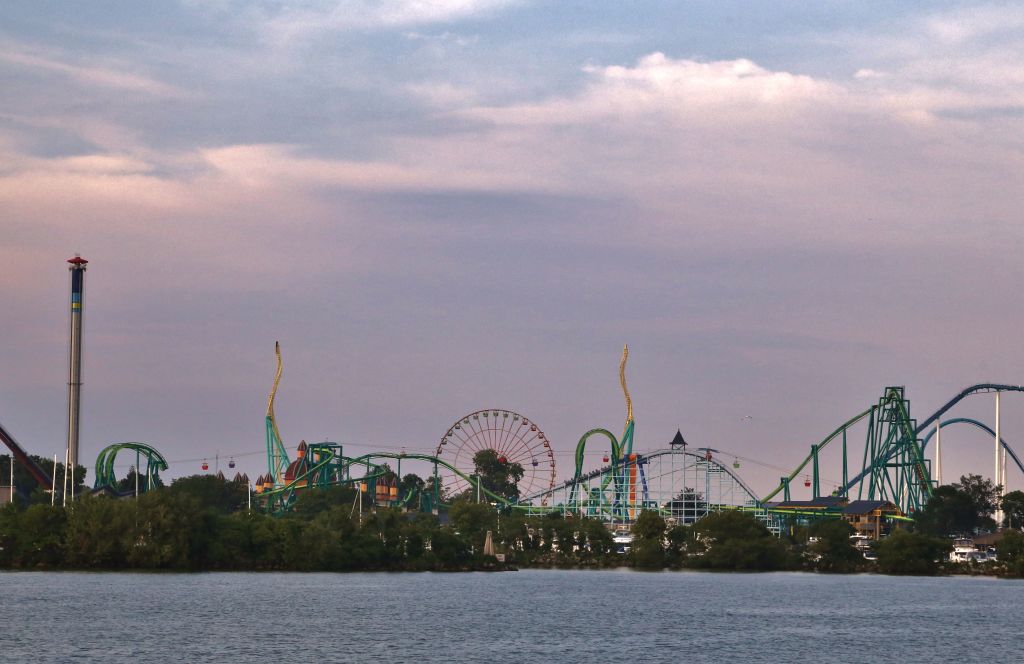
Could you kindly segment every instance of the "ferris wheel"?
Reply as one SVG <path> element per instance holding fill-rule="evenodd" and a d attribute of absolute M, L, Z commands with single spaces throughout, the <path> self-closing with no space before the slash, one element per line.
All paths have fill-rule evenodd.
<path fill-rule="evenodd" d="M 501 409 L 490 409 L 473 412 L 457 420 L 442 438 L 437 448 L 435 456 L 446 461 L 468 477 L 475 472 L 473 456 L 483 450 L 493 450 L 499 455 L 500 462 L 520 465 L 524 472 L 518 487 L 520 496 L 528 496 L 554 487 L 556 474 L 554 454 L 544 433 L 536 424 L 518 413 Z M 471 487 L 469 483 L 454 472 L 443 475 L 444 487 L 452 493 L 460 493 Z"/>

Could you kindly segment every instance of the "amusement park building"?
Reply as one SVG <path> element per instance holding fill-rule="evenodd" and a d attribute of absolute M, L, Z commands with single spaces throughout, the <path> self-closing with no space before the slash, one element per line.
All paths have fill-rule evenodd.
<path fill-rule="evenodd" d="M 888 535 L 893 525 L 900 522 L 893 517 L 903 517 L 901 510 L 894 504 L 888 501 L 870 500 L 856 500 L 845 506 L 843 510 L 843 518 L 854 527 L 858 534 L 865 535 L 876 540 L 883 536 Z"/>
<path fill-rule="evenodd" d="M 793 500 L 767 504 L 769 511 L 780 516 L 790 516 L 794 522 L 806 524 L 825 518 L 842 519 L 851 524 L 857 533 L 875 539 L 889 534 L 894 524 L 898 524 L 904 516 L 900 509 L 892 502 L 877 500 L 861 500 L 849 501 L 846 497 L 834 496 L 824 496 L 809 500 L 801 501 Z"/>

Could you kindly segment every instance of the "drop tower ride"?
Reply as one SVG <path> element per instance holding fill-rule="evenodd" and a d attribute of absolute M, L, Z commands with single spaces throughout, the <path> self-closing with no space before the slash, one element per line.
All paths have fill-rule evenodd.
<path fill-rule="evenodd" d="M 77 255 L 67 261 L 70 265 L 70 321 L 69 354 L 68 407 L 68 421 L 67 444 L 64 488 L 65 504 L 69 490 L 74 499 L 74 469 L 78 466 L 79 450 L 82 356 L 82 321 L 84 310 L 84 282 L 87 260 Z"/>

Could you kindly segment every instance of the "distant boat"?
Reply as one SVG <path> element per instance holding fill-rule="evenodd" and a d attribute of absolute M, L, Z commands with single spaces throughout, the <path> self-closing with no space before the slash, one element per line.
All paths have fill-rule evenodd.
<path fill-rule="evenodd" d="M 633 539 L 633 536 L 631 532 L 627 530 L 617 530 L 613 535 L 613 541 L 617 553 L 622 554 L 629 553 Z"/>
<path fill-rule="evenodd" d="M 967 562 L 986 562 L 991 560 L 995 560 L 995 556 L 990 554 L 986 551 L 978 550 L 973 540 L 969 538 L 959 538 L 954 540 L 953 545 L 953 549 L 949 555 L 949 560 L 952 562 L 962 563 Z"/>

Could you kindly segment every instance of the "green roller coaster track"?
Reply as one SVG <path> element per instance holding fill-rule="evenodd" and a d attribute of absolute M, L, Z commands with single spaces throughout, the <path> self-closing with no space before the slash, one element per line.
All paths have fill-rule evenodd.
<path fill-rule="evenodd" d="M 904 387 L 887 387 L 884 394 L 876 404 L 845 422 L 820 442 L 812 446 L 809 455 L 787 476 L 783 477 L 777 487 L 761 499 L 766 504 L 781 492 L 785 501 L 790 499 L 790 483 L 811 464 L 812 494 L 815 498 L 821 496 L 819 458 L 823 450 L 835 440 L 842 440 L 843 482 L 834 495 L 848 497 L 851 489 L 856 485 L 858 499 L 884 500 L 897 504 L 906 515 L 921 509 L 933 493 L 929 465 L 924 456 L 915 421 L 910 416 L 909 402 L 904 396 Z M 861 472 L 851 480 L 848 476 L 847 447 L 849 430 L 865 420 L 867 424 L 867 435 L 864 448 Z"/>
<path fill-rule="evenodd" d="M 384 465 L 374 462 L 380 460 L 406 460 L 427 462 L 435 467 L 434 493 L 430 504 L 442 505 L 439 484 L 436 480 L 438 467 L 442 467 L 459 476 L 490 502 L 508 509 L 537 509 L 497 494 L 486 488 L 478 477 L 464 473 L 447 461 L 431 455 L 403 453 L 375 452 L 355 457 L 345 457 L 340 452 L 340 446 L 333 443 L 315 443 L 308 446 L 307 455 L 314 460 L 304 472 L 282 486 L 258 494 L 257 498 L 266 505 L 268 511 L 279 513 L 290 509 L 298 492 L 307 488 L 322 488 L 339 485 L 369 484 L 369 494 L 374 492 L 373 483 L 388 472 Z M 362 466 L 366 471 L 361 477 L 352 477 L 351 468 Z M 407 505 L 415 495 L 411 493 L 393 502 Z"/>
<path fill-rule="evenodd" d="M 118 481 L 114 468 L 115 460 L 118 454 L 125 450 L 134 451 L 136 455 L 135 472 L 146 478 L 145 485 L 140 487 L 140 491 L 147 491 L 163 485 L 159 473 L 168 469 L 168 464 L 162 455 L 155 449 L 145 443 L 135 442 L 127 442 L 108 446 L 100 452 L 96 460 L 94 490 L 105 489 L 118 492 Z M 142 458 L 146 463 L 146 471 L 144 475 L 140 471 Z"/>
<path fill-rule="evenodd" d="M 941 421 L 943 415 L 966 397 L 979 393 L 1024 392 L 1024 386 L 983 382 L 964 389 L 931 415 L 919 424 L 910 415 L 910 406 L 902 387 L 888 387 L 879 402 L 848 420 L 817 444 L 811 446 L 810 454 L 788 476 L 782 477 L 779 485 L 761 500 L 766 504 L 782 492 L 784 500 L 790 500 L 790 483 L 811 464 L 812 497 L 820 497 L 819 455 L 834 440 L 842 440 L 842 483 L 833 494 L 847 498 L 856 487 L 857 499 L 886 500 L 898 506 L 905 515 L 910 515 L 922 508 L 931 496 L 934 484 L 929 463 L 923 453 L 934 431 L 930 429 L 937 423 L 941 426 L 954 423 L 966 423 L 981 429 L 994 436 L 994 429 L 968 417 Z M 847 457 L 847 446 L 850 429 L 866 422 L 867 433 L 859 472 L 850 478 Z M 1024 464 L 1004 440 L 1000 439 L 1000 444 L 1024 473 Z M 920 435 L 929 430 L 923 441 Z"/>

